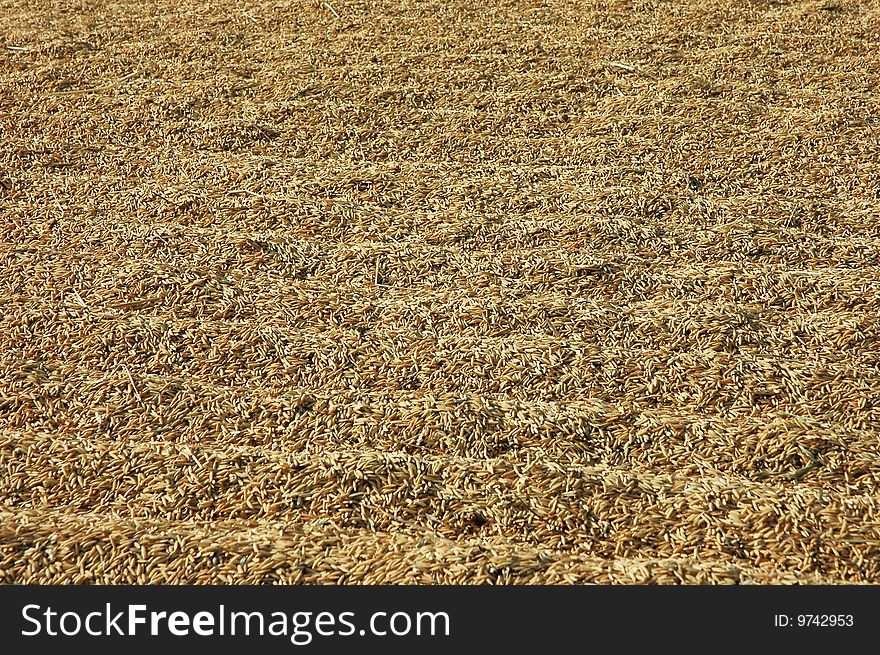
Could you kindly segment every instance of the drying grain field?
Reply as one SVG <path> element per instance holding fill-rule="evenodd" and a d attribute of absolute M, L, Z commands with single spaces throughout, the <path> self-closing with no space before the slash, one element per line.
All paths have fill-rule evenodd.
<path fill-rule="evenodd" d="M 880 582 L 880 2 L 845 0 L 560 1 L 0 0 L 0 581 L 33 583 L 769 583 Z"/>

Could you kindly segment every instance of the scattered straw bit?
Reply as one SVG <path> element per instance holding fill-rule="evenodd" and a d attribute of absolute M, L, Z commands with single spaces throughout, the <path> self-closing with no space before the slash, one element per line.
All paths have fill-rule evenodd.
<path fill-rule="evenodd" d="M 342 18 L 341 17 L 337 10 L 331 5 L 327 2 L 322 2 L 322 7 L 326 9 L 332 13 L 338 19 Z"/>
<path fill-rule="evenodd" d="M 139 404 L 143 404 L 143 401 L 138 390 L 134 380 L 128 367 L 123 365 L 123 368 L 128 378 L 131 385 L 132 390 L 135 395 L 137 399 Z"/>
<path fill-rule="evenodd" d="M 606 66 L 616 68 L 624 70 L 628 72 L 633 72 L 654 79 L 658 79 L 654 75 L 644 70 L 630 65 L 617 62 L 607 61 L 602 63 Z"/>
<path fill-rule="evenodd" d="M 71 292 L 82 307 L 88 309 L 88 305 L 87 304 L 83 299 L 82 297 L 76 289 L 72 289 Z"/>

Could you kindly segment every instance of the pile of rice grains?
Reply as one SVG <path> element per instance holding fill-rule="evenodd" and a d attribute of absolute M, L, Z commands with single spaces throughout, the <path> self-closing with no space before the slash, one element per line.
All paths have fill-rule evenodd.
<path fill-rule="evenodd" d="M 0 1 L 0 581 L 7 583 L 854 583 L 880 580 L 880 4 L 858 0 L 594 0 L 331 0 L 118 0 Z"/>

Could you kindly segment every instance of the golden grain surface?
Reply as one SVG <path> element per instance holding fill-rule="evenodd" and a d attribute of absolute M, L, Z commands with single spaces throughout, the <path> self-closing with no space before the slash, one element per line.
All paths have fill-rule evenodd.
<path fill-rule="evenodd" d="M 0 581 L 8 583 L 713 583 L 880 582 L 880 2 L 852 0 L 545 0 L 235 0 L 0 0 Z"/>

